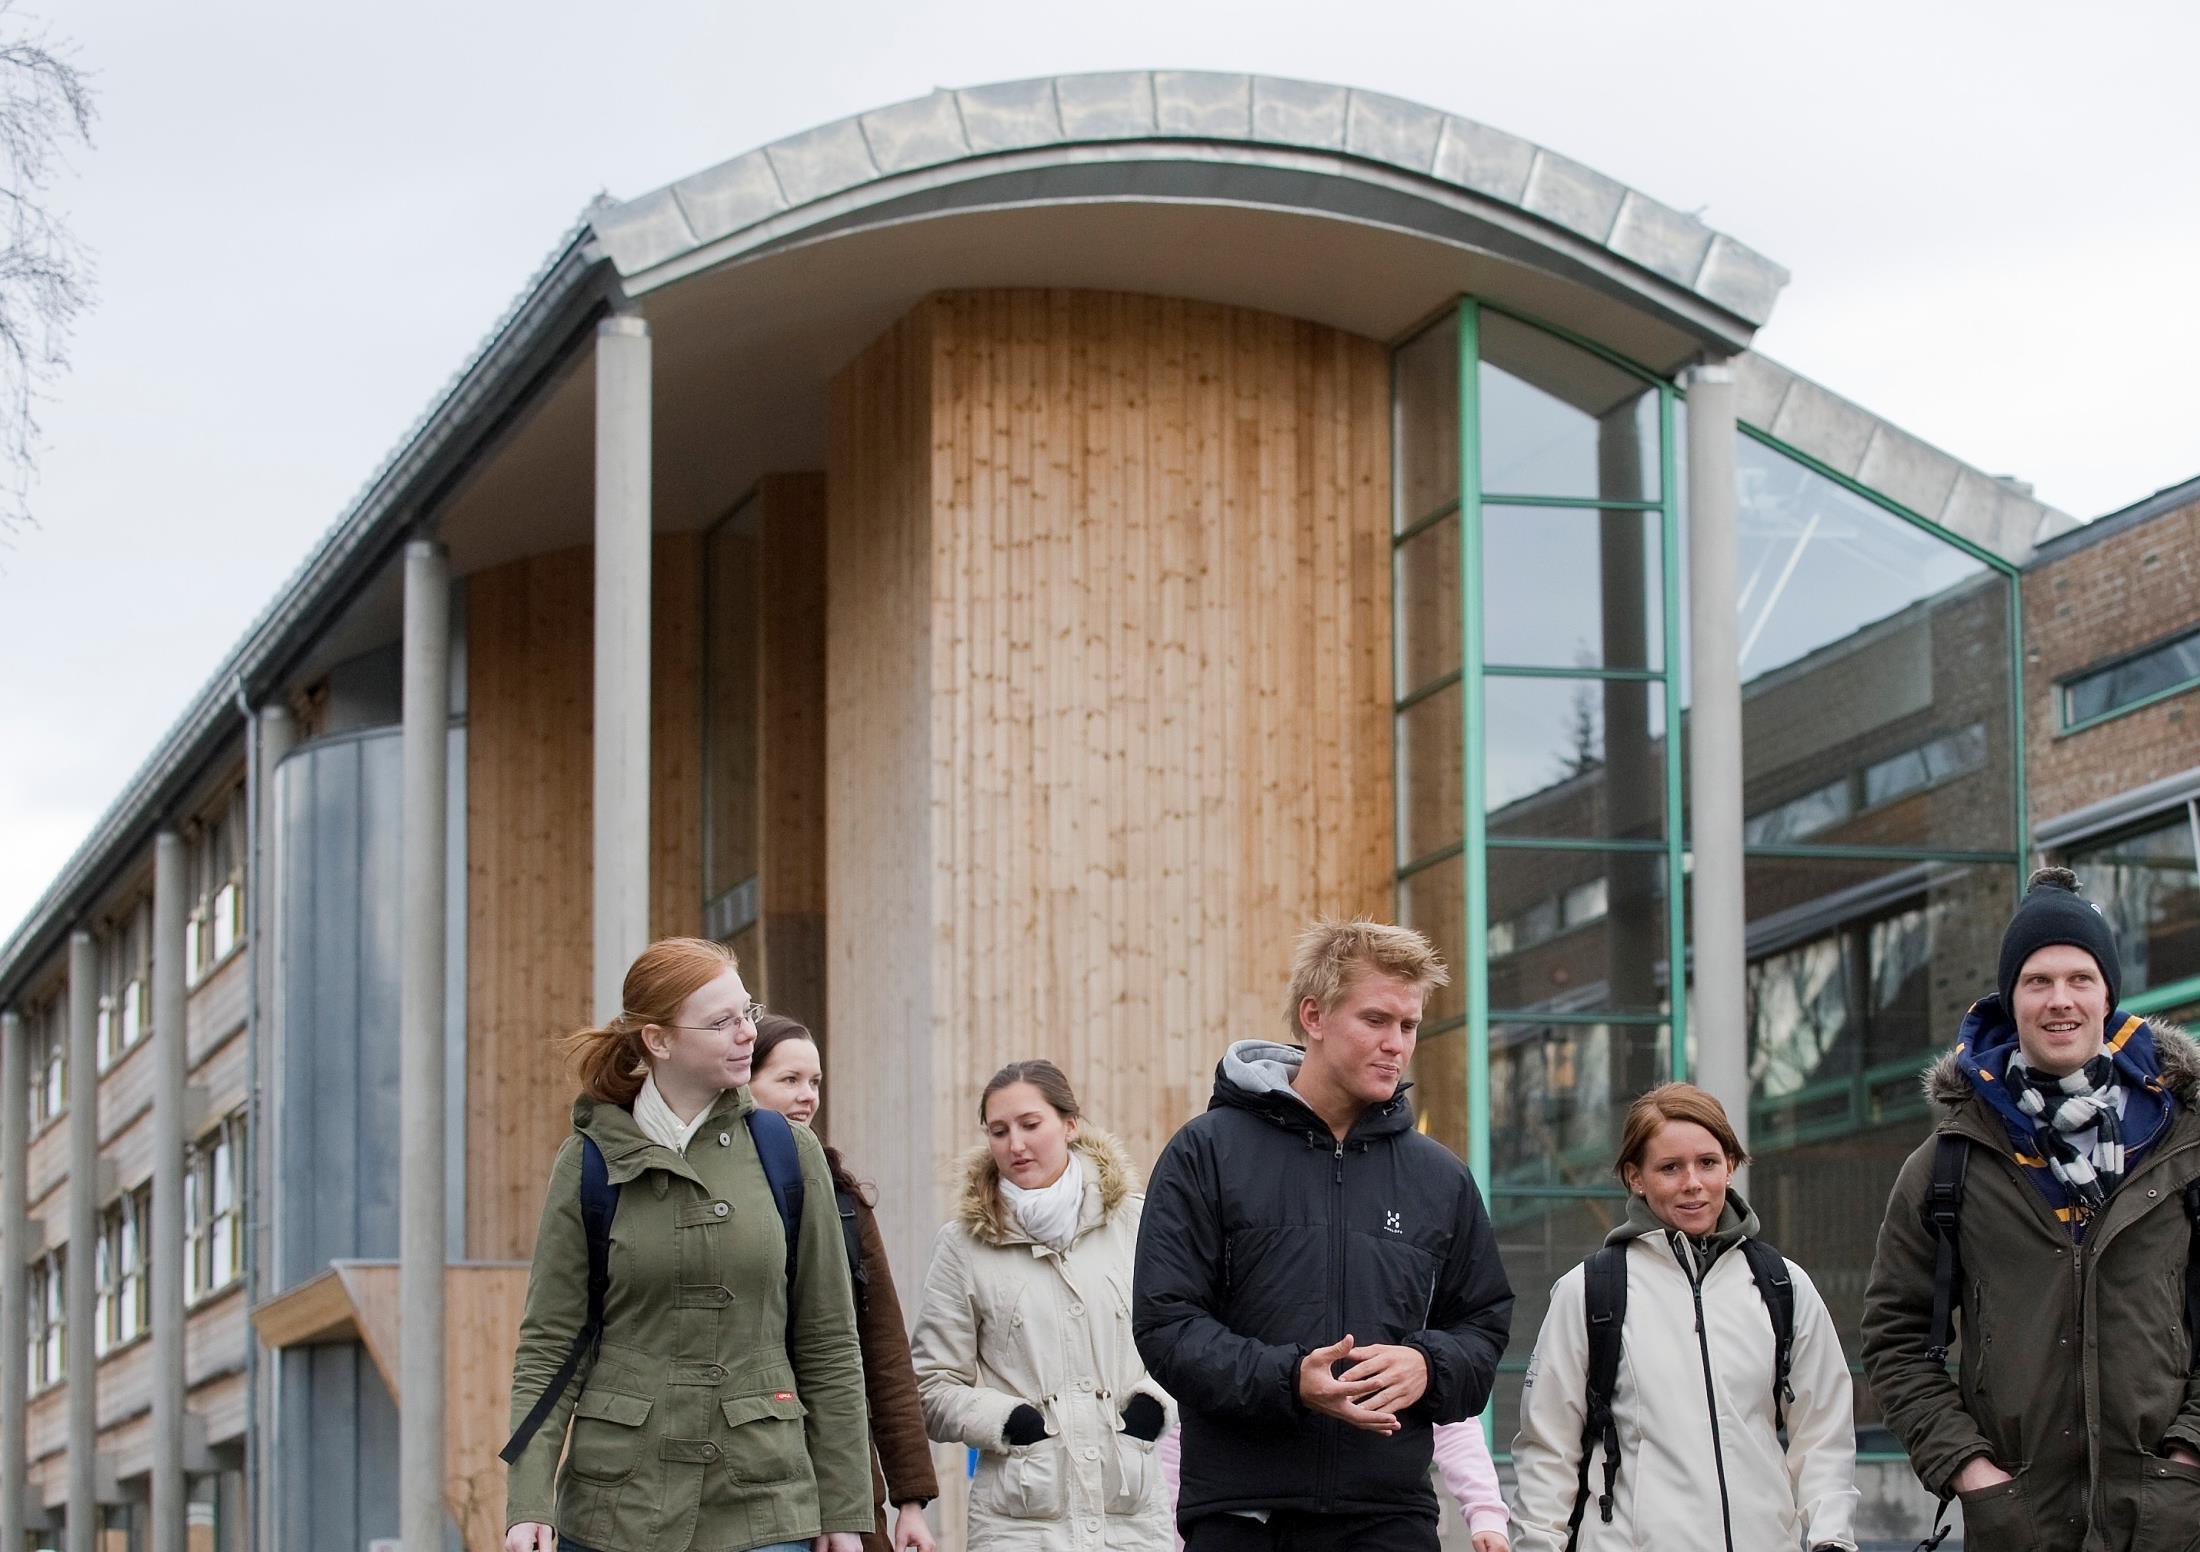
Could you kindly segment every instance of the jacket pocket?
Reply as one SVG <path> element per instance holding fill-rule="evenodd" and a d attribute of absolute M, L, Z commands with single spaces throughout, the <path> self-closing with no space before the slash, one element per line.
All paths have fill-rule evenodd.
<path fill-rule="evenodd" d="M 720 1407 L 731 1434 L 722 1454 L 728 1474 L 735 1482 L 772 1483 L 806 1478 L 811 1474 L 804 1423 L 808 1409 L 791 1390 L 776 1390 L 725 1399 Z"/>
<path fill-rule="evenodd" d="M 2196 1528 L 2200 1528 L 2200 1469 L 2160 1456 L 2146 1455 L 2143 1462 L 2143 1476 L 2139 1496 L 2137 1533 L 2132 1544 L 2134 1552 L 2183 1552 L 2195 1544 Z"/>
<path fill-rule="evenodd" d="M 643 1427 L 653 1406 L 652 1399 L 592 1388 L 584 1392 L 575 1405 L 566 1466 L 572 1476 L 599 1483 L 621 1482 L 634 1473 L 642 1453 Z"/>
<path fill-rule="evenodd" d="M 1059 1437 L 1048 1436 L 1025 1448 L 1013 1450 L 1005 1455 L 985 1455 L 976 1494 L 981 1506 L 1012 1519 L 1057 1520 L 1066 1513 L 1066 1450 Z"/>
<path fill-rule="evenodd" d="M 1156 1467 L 1150 1445 L 1119 1432 L 1112 1437 L 1112 1448 L 1103 1455 L 1102 1483 L 1104 1513 L 1111 1515 L 1132 1515 L 1147 1507 L 1153 1496 Z"/>
<path fill-rule="evenodd" d="M 2038 1544 L 2031 1510 L 2025 1499 L 2021 1472 L 2009 1482 L 1957 1494 L 1962 1507 L 1964 1545 L 1989 1552 L 2037 1552 Z"/>

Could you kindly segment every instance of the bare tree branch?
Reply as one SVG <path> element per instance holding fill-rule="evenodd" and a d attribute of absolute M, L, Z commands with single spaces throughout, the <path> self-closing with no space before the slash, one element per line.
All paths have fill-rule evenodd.
<path fill-rule="evenodd" d="M 95 277 L 91 257 L 52 202 L 54 179 L 66 165 L 65 151 L 72 142 L 89 146 L 95 110 L 87 77 L 74 63 L 74 47 L 15 17 L 13 0 L 0 0 L 0 465 L 0 536 L 31 523 L 29 494 L 42 437 L 37 413 L 53 382 L 66 370 L 71 327 L 92 298 Z"/>

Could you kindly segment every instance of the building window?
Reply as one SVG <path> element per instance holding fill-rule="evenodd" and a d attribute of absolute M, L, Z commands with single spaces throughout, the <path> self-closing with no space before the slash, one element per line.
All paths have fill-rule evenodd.
<path fill-rule="evenodd" d="M 2066 680 L 2061 687 L 2062 719 L 2066 732 L 2200 684 L 2200 628 Z"/>
<path fill-rule="evenodd" d="M 218 808 L 201 818 L 193 841 L 190 862 L 192 905 L 186 924 L 185 965 L 187 982 L 194 984 L 226 958 L 242 940 L 244 923 L 245 806 L 243 789 L 239 786 Z"/>
<path fill-rule="evenodd" d="M 1940 736 L 1890 758 L 1866 766 L 1863 773 L 1865 807 L 1874 807 L 1942 784 L 1981 769 L 1986 764 L 1986 739 L 1984 723 L 1975 724 Z"/>
<path fill-rule="evenodd" d="M 231 1285 L 242 1272 L 241 1202 L 244 1149 L 244 1118 L 241 1111 L 224 1119 L 218 1128 L 186 1149 L 184 1206 L 186 1251 L 185 1294 L 187 1302 L 195 1302 Z"/>
<path fill-rule="evenodd" d="M 67 998 L 58 994 L 31 1011 L 27 1019 L 29 1040 L 28 1063 L 30 1117 L 34 1129 L 60 1116 L 67 1104 Z"/>
<path fill-rule="evenodd" d="M 55 1249 L 31 1264 L 28 1270 L 28 1374 L 31 1387 L 38 1390 L 64 1379 L 66 1347 L 65 1247 Z"/>
<path fill-rule="evenodd" d="M 1803 839 L 1848 819 L 1853 810 L 1849 780 L 1844 776 L 1745 819 L 1744 842 L 1751 845 L 1771 845 Z"/>
<path fill-rule="evenodd" d="M 2193 800 L 2112 834 L 2069 845 L 2060 859 L 2078 875 L 2087 898 L 2095 902 L 2116 929 L 2123 974 L 2120 990 L 2127 1001 L 2142 993 L 2179 987 L 2180 983 L 2200 980 L 2200 800 Z"/>
<path fill-rule="evenodd" d="M 102 1072 L 140 1041 L 150 1026 L 148 996 L 150 972 L 151 900 L 142 898 L 124 913 L 99 943 L 97 955 L 98 982 L 96 1050 Z"/>
<path fill-rule="evenodd" d="M 124 1195 L 103 1213 L 95 1260 L 95 1349 L 101 1356 L 136 1338 L 148 1328 L 150 1310 L 146 1255 L 150 1228 L 150 1183 Z"/>

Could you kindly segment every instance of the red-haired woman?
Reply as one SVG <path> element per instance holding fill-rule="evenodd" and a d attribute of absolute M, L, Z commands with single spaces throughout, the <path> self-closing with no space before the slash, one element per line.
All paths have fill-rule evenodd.
<path fill-rule="evenodd" d="M 924 1514 L 924 1505 L 939 1495 L 901 1308 L 868 1188 L 854 1176 L 836 1147 L 824 1147 L 843 1224 L 854 1232 L 851 1270 L 857 1290 L 858 1325 L 872 1441 L 872 1503 L 893 1503 L 896 1517 L 890 1531 L 882 1512 L 864 1539 L 865 1552 L 934 1552 L 935 1543 Z M 820 1050 L 806 1025 L 776 1012 L 758 1017 L 750 1090 L 758 1103 L 808 1126 L 819 1108 L 823 1077 Z"/>
<path fill-rule="evenodd" d="M 650 945 L 626 973 L 621 1014 L 570 1039 L 583 1087 L 548 1186 L 514 1366 L 506 1552 L 654 1552 L 768 1548 L 775 1552 L 856 1552 L 872 1524 L 862 1372 L 850 1284 L 826 1157 L 815 1136 L 772 1115 L 756 1125 L 748 1089 L 757 1014 L 730 952 L 705 940 L 672 938 Z M 599 1330 L 592 1331 L 590 1214 L 607 1200 L 612 1208 Z M 792 1234 L 766 1168 L 771 1155 L 800 1177 L 802 1211 Z"/>
<path fill-rule="evenodd" d="M 1854 1421 L 1849 1371 L 1826 1307 L 1803 1270 L 1773 1253 L 1762 1258 L 1768 1275 L 1784 1270 L 1792 1300 L 1792 1360 L 1786 1391 L 1776 1404 L 1774 1330 L 1748 1247 L 1759 1221 L 1728 1181 L 1747 1156 L 1718 1100 L 1693 1085 L 1673 1083 L 1649 1091 L 1629 1109 L 1616 1171 L 1629 1192 L 1627 1219 L 1606 1237 L 1626 1289 L 1611 1432 L 1619 1446 L 1609 1511 L 1603 1506 L 1610 1464 L 1601 1440 L 1583 1461 L 1588 1361 L 1585 1267 L 1576 1267 L 1558 1281 L 1529 1366 L 1514 1453 L 1513 1552 L 1688 1547 L 1741 1552 L 1773 1547 L 1854 1548 Z M 1787 1438 L 1778 1430 L 1783 1403 Z"/>

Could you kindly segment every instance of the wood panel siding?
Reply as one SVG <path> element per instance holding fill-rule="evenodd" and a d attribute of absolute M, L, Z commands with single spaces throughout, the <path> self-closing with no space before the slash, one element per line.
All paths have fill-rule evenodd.
<path fill-rule="evenodd" d="M 187 1062 L 195 1066 L 212 1048 L 246 1027 L 253 973 L 249 951 L 231 955 L 187 993 L 185 1008 Z"/>
<path fill-rule="evenodd" d="M 932 700 L 933 577 L 930 394 L 933 307 L 908 315 L 840 374 L 832 385 L 828 457 L 826 774 L 827 838 L 827 1001 L 832 1056 L 819 1125 L 851 1150 L 858 1171 L 878 1184 L 880 1222 L 905 1283 L 918 1276 L 936 1217 L 932 1107 L 934 1029 L 946 1010 L 935 1007 L 932 984 L 936 908 L 930 792 L 935 781 Z"/>
<path fill-rule="evenodd" d="M 1387 355 L 1376 343 L 1281 317 L 1176 300 L 1097 293 L 991 292 L 932 297 L 852 363 L 835 384 L 830 440 L 828 753 L 833 1125 L 860 1142 L 913 1254 L 940 1217 L 953 1154 L 977 1139 L 976 1094 L 1002 1061 L 1044 1054 L 1062 1063 L 1092 1115 L 1144 1161 L 1204 1100 L 1228 1039 L 1282 1034 L 1291 938 L 1316 912 L 1391 914 L 1393 833 Z M 930 1094 L 927 1125 L 910 1124 L 911 1094 Z"/>
<path fill-rule="evenodd" d="M 760 994 L 768 1003 L 808 1023 L 821 1042 L 827 1039 L 825 936 L 826 864 L 826 660 L 826 481 L 821 473 L 767 475 L 759 484 L 760 706 L 759 752 L 762 955 Z"/>
<path fill-rule="evenodd" d="M 572 1080 L 554 1040 L 588 1018 L 591 992 L 592 782 L 592 570 L 590 550 L 574 549 L 526 558 L 467 578 L 467 1244 L 470 1253 L 531 1245 L 549 1160 L 567 1129 Z"/>
<path fill-rule="evenodd" d="M 467 899 L 467 1247 L 474 1257 L 523 1258 L 531 1253 L 549 1164 L 568 1129 L 574 1080 L 556 1042 L 591 1012 L 593 568 L 589 548 L 533 556 L 468 578 Z M 653 555 L 652 832 L 652 928 L 658 934 L 699 930 L 701 905 L 700 794 L 700 540 L 694 535 L 660 535 Z"/>

